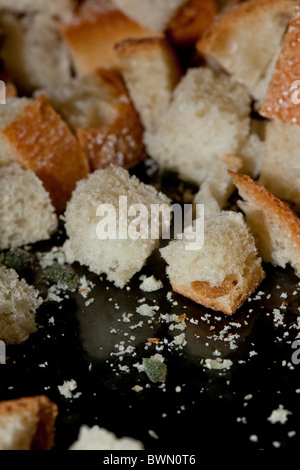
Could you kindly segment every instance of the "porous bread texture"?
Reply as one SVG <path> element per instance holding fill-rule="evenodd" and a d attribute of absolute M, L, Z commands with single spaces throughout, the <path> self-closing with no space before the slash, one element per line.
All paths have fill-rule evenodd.
<path fill-rule="evenodd" d="M 267 123 L 266 131 L 265 148 L 262 163 L 259 182 L 277 197 L 291 204 L 298 213 L 300 206 L 300 172 L 299 159 L 300 137 L 300 125 L 287 123 L 276 119 Z"/>
<path fill-rule="evenodd" d="M 117 287 L 123 288 L 135 274 L 141 270 L 147 259 L 159 243 L 159 239 L 151 239 L 151 204 L 170 204 L 170 200 L 164 195 L 156 191 L 154 187 L 142 183 L 134 176 L 130 177 L 128 171 L 116 166 L 111 166 L 106 169 L 96 171 L 85 180 L 79 182 L 67 206 L 65 214 L 65 225 L 68 238 L 65 247 L 67 259 L 70 263 L 77 261 L 99 275 L 105 273 L 109 281 L 114 282 Z M 119 239 L 119 225 L 122 221 L 128 228 L 133 219 L 129 217 L 128 224 L 122 219 L 125 215 L 119 213 L 119 196 L 126 196 L 128 210 L 132 205 L 141 204 L 147 208 L 149 216 L 148 222 L 149 234 L 148 239 L 131 239 L 128 235 L 127 239 Z M 107 204 L 112 205 L 116 212 L 117 226 L 117 239 L 99 239 L 97 235 L 97 225 L 103 219 L 97 213 L 98 206 Z"/>
<path fill-rule="evenodd" d="M 65 21 L 72 18 L 76 4 L 74 0 L 33 0 L 0 0 L 0 10 L 4 9 L 7 10 L 16 11 L 21 13 L 42 12 L 49 15 L 57 17 Z"/>
<path fill-rule="evenodd" d="M 300 5 L 298 1 L 295 7 L 293 15 L 286 35 L 284 41 L 283 47 L 279 55 L 267 92 L 263 105 L 259 112 L 264 117 L 270 119 L 277 119 L 300 125 L 299 90 L 300 62 Z"/>
<path fill-rule="evenodd" d="M 265 96 L 275 65 L 277 56 L 280 52 L 288 25 L 291 19 L 296 0 L 250 0 L 238 4 L 227 10 L 216 18 L 213 24 L 203 35 L 197 43 L 197 50 L 208 59 L 214 61 L 239 81 L 246 86 L 260 107 Z"/>
<path fill-rule="evenodd" d="M 219 159 L 218 159 L 212 167 L 208 175 L 197 194 L 195 196 L 193 201 L 194 205 L 200 204 L 204 204 L 205 217 L 210 217 L 214 215 L 218 215 L 224 208 L 235 189 L 232 179 L 228 172 L 229 169 L 236 172 L 240 171 L 243 164 L 241 158 L 231 155 L 226 155 Z"/>
<path fill-rule="evenodd" d="M 73 79 L 58 87 L 46 89 L 44 92 L 55 109 L 68 123 L 76 134 L 84 152 L 87 156 L 92 170 L 104 168 L 113 163 L 128 169 L 140 163 L 145 157 L 143 138 L 144 130 L 137 112 L 131 100 L 125 84 L 121 76 L 112 70 L 98 69 L 95 73 Z"/>
<path fill-rule="evenodd" d="M 0 168 L 0 249 L 14 248 L 44 240 L 48 240 L 58 227 L 58 219 L 48 193 L 39 178 L 30 170 L 24 170 L 18 163 L 14 163 Z"/>
<path fill-rule="evenodd" d="M 258 177 L 261 171 L 262 161 L 264 157 L 265 142 L 264 138 L 262 138 L 255 132 L 251 132 L 241 148 L 239 152 L 242 162 L 242 172 L 254 178 Z"/>
<path fill-rule="evenodd" d="M 45 95 L 53 107 L 63 118 L 69 125 L 74 132 L 79 128 L 97 127 L 112 124 L 117 116 L 117 110 L 114 105 L 120 91 L 114 87 L 111 82 L 107 82 L 101 77 L 100 73 L 94 73 L 79 77 L 75 77 L 56 86 L 52 86 L 38 91 L 35 95 L 45 94 Z"/>
<path fill-rule="evenodd" d="M 114 0 L 115 4 L 128 16 L 138 23 L 148 28 L 154 32 L 163 33 L 169 23 L 178 10 L 187 0 Z"/>
<path fill-rule="evenodd" d="M 29 336 L 37 331 L 35 317 L 36 311 L 42 303 L 42 299 L 39 297 L 39 293 L 34 287 L 29 285 L 24 279 L 20 279 L 17 273 L 12 269 L 8 269 L 4 266 L 0 266 L 0 339 L 7 344 L 20 344 L 27 340 Z"/>
<path fill-rule="evenodd" d="M 257 247 L 264 261 L 283 268 L 290 264 L 293 267 L 297 276 L 300 277 L 300 220 L 287 204 L 277 198 L 268 190 L 245 175 L 231 173 L 235 184 L 243 201 L 238 204 L 245 214 L 247 222 L 255 238 Z"/>
<path fill-rule="evenodd" d="M 4 38 L 0 53 L 15 84 L 22 94 L 29 94 L 38 88 L 58 85 L 71 77 L 72 69 L 72 64 L 68 48 L 60 35 L 58 22 L 54 18 L 47 16 L 43 11 L 34 14 L 21 16 L 12 12 L 5 12 L 0 15 L 0 24 L 3 31 Z"/>
<path fill-rule="evenodd" d="M 25 108 L 32 103 L 32 99 L 23 97 L 21 98 L 13 97 L 7 99 L 5 107 L 4 106 L 0 107 L 0 129 L 3 129 L 16 119 L 17 117 L 21 115 Z M 1 141 L 0 159 L 0 167 L 11 163 L 15 161 L 12 155 L 11 148 L 8 142 L 0 137 Z"/>
<path fill-rule="evenodd" d="M 149 37 L 153 35 L 153 32 L 137 23 L 121 12 L 113 0 L 87 0 L 79 5 L 78 10 L 71 21 L 64 24 L 61 28 L 61 32 L 67 44 L 72 57 L 75 69 L 78 75 L 85 75 L 94 72 L 100 67 L 110 69 L 118 69 L 119 66 L 117 57 L 114 50 L 114 45 L 124 39 L 133 38 Z"/>
<path fill-rule="evenodd" d="M 168 42 L 163 38 L 154 37 L 145 39 L 127 40 L 117 44 L 115 49 L 120 62 L 120 67 L 131 97 L 144 125 L 145 129 L 149 132 L 155 131 L 159 124 L 161 118 L 167 110 L 171 102 L 173 90 L 179 81 L 182 74 L 180 65 L 175 53 Z"/>
<path fill-rule="evenodd" d="M 172 101 L 167 111 L 161 120 L 160 125 L 155 133 L 145 132 L 145 142 L 148 154 L 162 167 L 178 172 L 181 177 L 200 184 L 206 177 L 215 160 L 226 154 L 239 155 L 239 151 L 250 133 L 250 98 L 246 88 L 224 75 L 218 75 L 205 66 L 188 70 L 175 89 Z"/>
<path fill-rule="evenodd" d="M 185 237 L 181 240 L 174 240 L 167 246 L 159 251 L 167 264 L 167 273 L 172 287 L 174 291 L 210 309 L 223 312 L 228 315 L 233 315 L 237 310 L 263 280 L 265 276 L 253 237 L 243 218 L 242 214 L 230 211 L 224 211 L 219 214 L 205 219 L 204 230 L 204 247 L 200 250 L 187 250 L 187 243 L 191 243 Z"/>
<path fill-rule="evenodd" d="M 35 99 L 9 98 L 5 106 L 0 106 L 0 164 L 17 161 L 24 168 L 33 170 L 43 183 L 51 198 L 52 203 L 59 214 L 65 209 L 66 202 L 70 197 L 77 181 L 86 176 L 90 170 L 87 157 L 82 150 L 76 138 L 72 133 L 65 121 L 55 112 L 44 95 L 42 95 Z"/>
<path fill-rule="evenodd" d="M 25 397 L 13 400 L 4 401 L 0 402 L 0 450 L 51 450 L 54 444 L 55 432 L 55 423 L 58 412 L 58 407 L 47 396 L 41 395 L 32 397 Z"/>
<path fill-rule="evenodd" d="M 79 431 L 78 439 L 70 446 L 69 450 L 126 450 L 130 451 L 135 450 L 144 450 L 144 446 L 141 442 L 136 440 L 132 438 L 126 437 L 119 438 L 113 433 L 107 430 L 96 425 L 92 427 L 82 425 Z"/>

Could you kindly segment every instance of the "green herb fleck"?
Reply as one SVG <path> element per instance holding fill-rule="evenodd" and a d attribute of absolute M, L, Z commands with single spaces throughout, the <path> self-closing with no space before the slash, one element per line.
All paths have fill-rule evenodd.
<path fill-rule="evenodd" d="M 143 362 L 144 370 L 150 380 L 155 383 L 159 382 L 163 382 L 162 383 L 166 381 L 167 371 L 167 366 L 159 359 L 158 359 L 154 356 L 150 358 L 143 358 Z"/>
<path fill-rule="evenodd" d="M 20 272 L 27 268 L 31 267 L 33 259 L 32 255 L 28 252 L 22 249 L 15 249 L 17 250 L 12 250 L 5 253 L 0 254 L 0 265 L 2 264 L 3 265 L 10 269 L 14 269 L 15 271 Z"/>
<path fill-rule="evenodd" d="M 71 266 L 65 266 L 58 264 L 54 264 L 44 269 L 44 274 L 45 278 L 51 283 L 55 283 L 64 288 L 71 290 L 75 290 L 78 286 L 79 282 L 79 278 L 78 276 Z"/>

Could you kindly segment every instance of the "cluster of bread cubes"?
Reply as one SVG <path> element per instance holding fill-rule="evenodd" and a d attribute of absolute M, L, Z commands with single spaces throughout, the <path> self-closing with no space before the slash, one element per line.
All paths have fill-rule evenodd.
<path fill-rule="evenodd" d="M 22 0 L 13 2 L 0 0 L 1 76 L 7 86 L 7 103 L 0 106 L 0 250 L 9 250 L 50 238 L 57 229 L 60 216 L 65 224 L 67 239 L 64 247 L 68 262 L 79 262 L 98 275 L 103 274 L 119 288 L 123 288 L 144 265 L 152 252 L 159 247 L 159 240 L 100 240 L 97 236 L 97 208 L 102 204 L 111 204 L 118 210 L 119 196 L 127 196 L 129 204 L 169 204 L 173 203 L 165 194 L 131 176 L 129 171 L 148 156 L 158 163 L 160 171 L 173 170 L 184 180 L 192 181 L 200 187 L 193 203 L 205 205 L 204 247 L 199 251 L 186 250 L 187 239 L 175 240 L 160 250 L 173 290 L 211 309 L 232 315 L 265 278 L 262 261 L 283 267 L 289 264 L 300 274 L 300 224 L 297 213 L 300 202 L 299 168 L 297 148 L 300 141 L 300 108 L 292 101 L 293 84 L 300 69 L 298 54 L 300 43 L 299 3 L 295 0 L 260 0 L 234 1 L 221 11 L 214 0 L 138 0 L 86 0 L 82 2 L 67 0 L 53 2 Z M 11 318 L 16 312 L 17 293 L 24 297 L 24 285 L 3 267 L 0 271 L 1 300 L 0 325 L 3 332 L 11 309 Z M 13 335 L 3 335 L 10 342 L 22 342 L 34 328 L 30 326 L 24 336 L 17 327 Z M 228 202 L 236 187 L 241 198 L 237 210 L 227 209 Z M 27 310 L 33 315 L 39 301 L 33 288 Z"/>
<path fill-rule="evenodd" d="M 131 176 L 129 171 L 148 156 L 157 162 L 161 171 L 170 170 L 177 172 L 182 180 L 192 181 L 200 187 L 193 204 L 205 204 L 204 247 L 197 251 L 186 250 L 187 237 L 172 241 L 160 250 L 173 290 L 206 307 L 232 316 L 265 277 L 262 261 L 285 268 L 289 263 L 300 277 L 300 222 L 298 216 L 300 201 L 300 108 L 295 99 L 295 84 L 300 75 L 300 6 L 298 0 L 231 0 L 223 10 L 217 0 L 68 0 L 0 0 L 0 78 L 6 82 L 7 103 L 0 106 L 0 250 L 9 250 L 51 238 L 58 228 L 59 216 L 64 220 L 67 238 L 64 248 L 69 263 L 78 262 L 97 274 L 103 274 L 119 288 L 123 288 L 144 265 L 152 252 L 159 247 L 159 240 L 99 240 L 96 231 L 98 221 L 97 210 L 100 204 L 112 204 L 117 210 L 120 196 L 128 196 L 128 204 L 171 204 L 171 200 L 163 193 Z M 45 396 L 0 404 L 1 448 L 52 448 L 54 440 L 53 432 L 57 409 Z M 22 343 L 36 330 L 35 313 L 42 301 L 37 291 L 18 276 L 15 271 L 0 266 L 0 338 L 9 343 Z M 234 210 L 227 204 L 236 188 L 239 194 L 238 208 Z M 86 437 L 74 447 L 85 448 L 89 433 L 85 428 Z"/>

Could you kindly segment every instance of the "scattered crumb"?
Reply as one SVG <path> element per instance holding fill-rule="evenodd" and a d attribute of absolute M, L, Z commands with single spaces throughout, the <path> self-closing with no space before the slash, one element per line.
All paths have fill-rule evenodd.
<path fill-rule="evenodd" d="M 144 275 L 139 278 L 142 282 L 140 285 L 140 289 L 144 291 L 145 292 L 154 292 L 162 288 L 163 286 L 162 282 L 159 280 L 158 280 L 153 276 L 148 277 Z"/>
<path fill-rule="evenodd" d="M 63 385 L 58 386 L 59 392 L 66 398 L 78 398 L 81 394 L 81 392 L 78 392 L 74 394 L 73 393 L 77 388 L 77 382 L 73 379 L 69 381 L 64 381 Z"/>
<path fill-rule="evenodd" d="M 221 358 L 216 358 L 218 359 L 205 359 L 205 360 L 201 362 L 206 368 L 216 370 L 224 370 L 229 369 L 232 365 L 233 364 L 231 360 L 227 359 L 222 360 Z"/>
<path fill-rule="evenodd" d="M 289 415 L 292 413 L 284 408 L 281 404 L 278 409 L 272 411 L 272 412 L 268 420 L 269 421 L 273 424 L 278 423 L 285 424 L 288 418 L 288 414 Z"/>

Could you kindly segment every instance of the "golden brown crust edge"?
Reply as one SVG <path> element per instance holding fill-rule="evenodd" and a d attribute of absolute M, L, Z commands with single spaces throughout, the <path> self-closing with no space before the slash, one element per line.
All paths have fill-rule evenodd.
<path fill-rule="evenodd" d="M 226 279 L 220 287 L 215 287 L 206 282 L 195 281 L 189 286 L 183 285 L 178 281 L 173 280 L 171 283 L 173 290 L 179 294 L 209 309 L 223 313 L 229 316 L 234 315 L 238 309 L 242 306 L 245 301 L 256 289 L 265 278 L 265 273 L 263 268 L 257 268 L 245 286 L 243 290 L 238 288 L 235 282 L 231 278 Z M 225 296 L 230 296 L 226 300 Z"/>
<path fill-rule="evenodd" d="M 250 178 L 249 176 L 235 173 L 229 170 L 229 173 L 242 198 L 248 200 L 254 201 L 264 210 L 270 215 L 274 215 L 283 227 L 284 225 L 291 234 L 296 244 L 300 246 L 300 220 L 287 204 L 279 199 L 264 187 Z"/>
<path fill-rule="evenodd" d="M 2 134 L 7 139 L 18 162 L 25 168 L 34 171 L 41 180 L 49 193 L 53 204 L 59 214 L 63 211 L 78 181 L 86 177 L 90 169 L 87 159 L 79 144 L 67 125 L 53 109 L 44 95 L 40 95 L 35 101 L 26 106 L 21 115 L 14 120 L 11 124 L 2 129 Z"/>
<path fill-rule="evenodd" d="M 42 396 L 28 397 L 23 397 L 19 399 L 4 401 L 0 402 L 0 418 L 22 413 L 22 411 L 28 411 L 37 419 L 37 428 L 35 436 L 33 438 L 31 446 L 32 450 L 49 450 L 53 448 L 55 440 L 55 424 L 58 413 L 58 408 L 56 404 L 51 401 L 48 397 L 41 395 Z"/>
<path fill-rule="evenodd" d="M 117 117 L 112 124 L 98 128 L 78 129 L 77 134 L 80 145 L 89 159 L 89 163 L 92 171 L 99 169 L 103 169 L 113 164 L 129 169 L 144 160 L 145 156 L 145 150 L 143 141 L 144 131 L 140 118 L 132 102 L 122 77 L 116 72 L 112 70 L 98 69 L 97 73 L 110 87 L 115 102 L 113 104 L 117 111 Z"/>
<path fill-rule="evenodd" d="M 295 9 L 289 28 L 285 37 L 283 47 L 276 64 L 274 72 L 269 85 L 265 100 L 262 107 L 258 113 L 262 116 L 271 119 L 279 119 L 285 122 L 300 124 L 300 120 L 299 93 L 296 91 L 299 90 L 300 64 L 300 44 L 299 40 L 300 34 L 300 2 L 298 2 Z"/>

